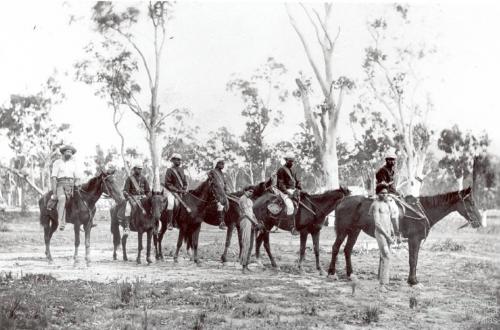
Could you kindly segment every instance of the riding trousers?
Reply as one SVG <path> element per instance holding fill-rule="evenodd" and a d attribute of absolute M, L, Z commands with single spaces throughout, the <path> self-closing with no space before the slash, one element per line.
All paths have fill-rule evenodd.
<path fill-rule="evenodd" d="M 58 178 L 56 188 L 57 203 L 58 221 L 60 223 L 65 221 L 66 212 L 65 211 L 66 201 L 73 196 L 74 179 L 70 178 Z"/>
<path fill-rule="evenodd" d="M 293 194 L 295 190 L 293 189 L 289 189 L 287 190 L 288 194 L 284 193 L 280 190 L 278 189 L 274 189 L 274 190 L 283 200 L 285 204 L 286 208 L 286 214 L 288 215 L 292 215 L 294 212 L 294 204 L 292 200 L 289 195 L 289 194 Z"/>
<path fill-rule="evenodd" d="M 178 205 L 179 202 L 177 200 L 171 191 L 164 189 L 167 200 L 167 210 L 171 211 L 175 209 L 173 208 Z"/>

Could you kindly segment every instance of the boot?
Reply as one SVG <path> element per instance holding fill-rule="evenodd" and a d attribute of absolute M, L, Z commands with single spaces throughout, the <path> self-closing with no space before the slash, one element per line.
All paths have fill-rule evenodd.
<path fill-rule="evenodd" d="M 123 225 L 123 234 L 124 236 L 128 236 L 130 229 L 129 230 L 130 217 L 124 216 Z"/>
<path fill-rule="evenodd" d="M 227 227 L 224 221 L 224 213 L 225 212 L 221 211 L 216 212 L 218 213 L 218 218 L 220 223 L 219 225 L 219 229 L 224 230 L 228 229 L 227 228 Z"/>
<path fill-rule="evenodd" d="M 66 223 L 65 218 L 64 216 L 63 216 L 60 222 L 59 229 L 60 231 L 64 231 Z"/>
<path fill-rule="evenodd" d="M 167 210 L 167 229 L 169 230 L 173 230 L 173 210 Z"/>
<path fill-rule="evenodd" d="M 295 226 L 294 226 L 291 231 L 291 234 L 294 236 L 299 235 L 299 232 L 297 231 Z"/>

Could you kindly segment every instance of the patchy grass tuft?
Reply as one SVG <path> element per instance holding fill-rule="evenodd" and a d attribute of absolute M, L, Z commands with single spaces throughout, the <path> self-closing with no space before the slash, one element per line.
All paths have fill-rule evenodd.
<path fill-rule="evenodd" d="M 449 238 L 445 240 L 440 242 L 434 243 L 430 248 L 431 251 L 442 251 L 440 252 L 448 251 L 455 252 L 460 251 L 464 251 L 466 248 L 463 244 L 456 242 L 453 239 Z"/>
<path fill-rule="evenodd" d="M 248 294 L 243 297 L 243 300 L 248 303 L 263 303 L 264 301 L 264 297 L 256 293 L 249 292 Z"/>
<path fill-rule="evenodd" d="M 378 322 L 381 311 L 380 307 L 377 305 L 372 305 L 365 307 L 364 312 L 363 310 L 362 318 L 365 324 L 369 324 L 373 322 Z"/>

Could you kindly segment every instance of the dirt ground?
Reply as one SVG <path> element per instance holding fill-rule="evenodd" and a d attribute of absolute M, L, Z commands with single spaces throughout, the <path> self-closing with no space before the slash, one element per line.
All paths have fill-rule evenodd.
<path fill-rule="evenodd" d="M 174 264 L 171 256 L 177 236 L 177 230 L 167 233 L 165 246 L 167 259 L 147 266 L 143 250 L 143 265 L 135 264 L 137 240 L 134 232 L 129 238 L 129 262 L 121 261 L 121 249 L 117 261 L 112 261 L 112 243 L 106 211 L 96 215 L 98 226 L 92 230 L 92 264 L 88 268 L 84 261 L 85 247 L 80 245 L 80 264 L 73 265 L 73 233 L 71 224 L 65 232 L 56 232 L 52 242 L 53 264 L 49 265 L 44 256 L 43 233 L 36 215 L 25 218 L 11 216 L 0 224 L 0 329 L 18 328 L 81 329 L 212 329 L 349 329 L 353 328 L 424 329 L 462 328 L 467 329 L 500 329 L 500 227 L 455 230 L 465 221 L 454 216 L 446 218 L 432 230 L 420 253 L 417 276 L 422 285 L 411 288 L 406 283 L 408 272 L 408 252 L 404 247 L 394 250 L 390 285 L 387 293 L 379 293 L 376 275 L 379 260 L 375 240 L 362 234 L 356 246 L 352 260 L 357 280 L 349 282 L 345 276 L 343 253 L 337 265 L 339 280 L 333 281 L 315 271 L 311 241 L 308 245 L 305 273 L 298 272 L 296 266 L 298 256 L 299 238 L 282 231 L 271 234 L 272 249 L 282 269 L 273 271 L 263 249 L 263 265 L 251 263 L 252 274 L 243 275 L 237 261 L 237 241 L 233 241 L 229 256 L 232 261 L 224 265 L 219 262 L 225 239 L 225 233 L 214 227 L 203 225 L 200 237 L 202 266 L 195 266 L 188 257 L 180 258 L 179 264 Z M 331 248 L 335 235 L 333 227 L 322 230 L 321 243 L 321 258 L 324 269 L 328 269 Z"/>

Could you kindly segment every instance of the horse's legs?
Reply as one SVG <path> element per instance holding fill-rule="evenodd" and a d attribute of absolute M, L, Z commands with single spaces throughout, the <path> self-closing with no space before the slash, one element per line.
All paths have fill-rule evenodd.
<path fill-rule="evenodd" d="M 128 261 L 127 252 L 127 248 L 126 248 L 128 236 L 128 234 L 124 234 L 121 238 L 122 248 L 123 259 L 124 261 Z"/>
<path fill-rule="evenodd" d="M 418 255 L 420 247 L 420 244 L 421 240 L 417 238 L 411 238 L 409 241 L 409 261 L 410 271 L 409 276 L 407 281 L 410 285 L 414 285 L 418 284 L 418 281 L 416 275 L 416 270 L 418 259 Z"/>
<path fill-rule="evenodd" d="M 305 253 L 307 240 L 308 233 L 306 230 L 302 230 L 301 232 L 300 230 L 300 245 L 299 256 L 300 254 L 298 265 L 299 270 L 302 270 L 302 264 L 305 257 Z"/>
<path fill-rule="evenodd" d="M 319 272 L 320 275 L 324 277 L 325 273 L 321 265 L 320 260 L 320 249 L 319 242 L 320 234 L 320 230 L 317 231 L 311 234 L 313 242 L 313 246 L 316 262 L 316 268 Z"/>
<path fill-rule="evenodd" d="M 198 245 L 199 235 L 201 227 L 201 222 L 193 232 L 192 235 L 192 241 L 191 239 L 193 250 L 193 259 L 196 264 L 199 265 L 201 264 L 198 257 Z"/>
<path fill-rule="evenodd" d="M 225 248 L 223 253 L 221 256 L 221 261 L 224 263 L 228 262 L 227 261 L 227 253 L 230 246 L 232 236 L 234 227 L 234 223 L 230 223 L 227 227 L 226 236 Z"/>
<path fill-rule="evenodd" d="M 148 264 L 150 264 L 152 263 L 151 256 L 151 241 L 153 233 L 153 229 L 149 229 L 146 234 L 147 234 L 147 255 L 146 260 Z"/>
<path fill-rule="evenodd" d="M 176 249 L 174 256 L 174 263 L 178 263 L 178 255 L 180 250 L 182 246 L 183 241 L 183 237 L 184 233 L 182 229 L 180 228 L 179 227 L 179 232 L 178 237 Z"/>
<path fill-rule="evenodd" d="M 90 242 L 91 224 L 92 220 L 90 219 L 88 224 L 86 225 L 85 226 L 85 258 L 87 266 L 90 266 L 91 261 L 90 256 Z"/>
<path fill-rule="evenodd" d="M 344 229 L 344 231 L 337 231 L 337 234 L 336 239 L 332 247 L 332 257 L 330 265 L 328 271 L 328 275 L 331 275 L 336 276 L 336 262 L 338 253 L 342 244 L 344 240 L 347 235 L 347 233 Z"/>
<path fill-rule="evenodd" d="M 161 225 L 161 229 L 158 235 L 158 256 L 160 260 L 164 260 L 163 254 L 162 251 L 162 241 L 167 229 L 167 224 L 162 222 Z"/>
<path fill-rule="evenodd" d="M 120 244 L 120 232 L 118 220 L 114 217 L 113 210 L 111 210 L 111 231 L 113 238 L 113 260 L 117 260 L 117 250 Z"/>
<path fill-rule="evenodd" d="M 355 229 L 348 234 L 348 239 L 344 248 L 344 252 L 346 263 L 346 272 L 348 277 L 350 277 L 353 272 L 351 260 L 351 256 L 352 250 L 356 242 L 358 237 L 361 230 L 359 229 Z"/>
<path fill-rule="evenodd" d="M 255 239 L 256 244 L 255 249 L 256 262 L 259 263 L 261 263 L 260 254 L 260 248 L 262 244 L 263 240 L 264 232 L 258 232 Z"/>
<path fill-rule="evenodd" d="M 75 241 L 74 243 L 75 247 L 74 254 L 74 262 L 75 264 L 79 263 L 78 250 L 80 243 L 80 223 L 77 221 L 75 221 L 74 226 Z"/>
<path fill-rule="evenodd" d="M 50 248 L 50 243 L 52 235 L 57 227 L 57 221 L 51 220 L 52 219 L 47 219 L 47 223 L 44 227 L 44 238 L 46 250 L 45 249 L 45 254 L 49 263 L 53 263 L 53 259 L 51 255 Z"/>
<path fill-rule="evenodd" d="M 139 229 L 137 233 L 138 241 L 138 249 L 136 261 L 137 264 L 141 264 L 141 253 L 143 248 L 142 241 L 143 231 Z"/>
<path fill-rule="evenodd" d="M 263 237 L 264 241 L 264 247 L 266 251 L 271 262 L 271 266 L 276 269 L 279 269 L 278 265 L 277 265 L 273 256 L 271 252 L 269 234 L 269 232 L 265 232 Z"/>
<path fill-rule="evenodd" d="M 251 231 L 250 244 L 250 248 L 248 249 L 247 260 L 247 266 L 250 262 L 251 254 L 253 247 L 254 240 L 256 235 L 256 232 L 253 228 Z"/>

